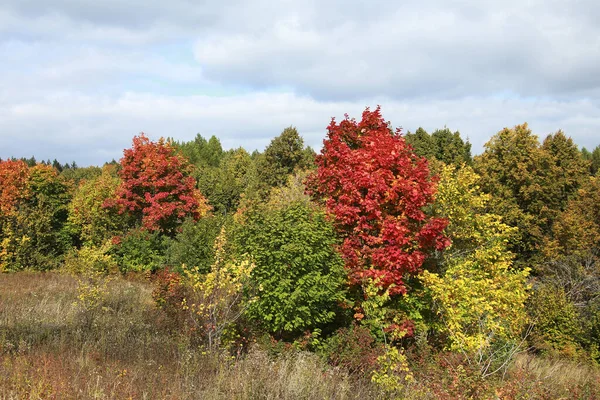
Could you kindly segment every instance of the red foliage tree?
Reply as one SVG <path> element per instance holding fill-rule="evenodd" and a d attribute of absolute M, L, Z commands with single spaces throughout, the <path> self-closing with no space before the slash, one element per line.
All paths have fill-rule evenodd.
<path fill-rule="evenodd" d="M 447 224 L 447 220 L 427 217 L 422 208 L 432 202 L 435 191 L 435 182 L 431 180 L 427 160 L 417 156 L 401 135 L 400 129 L 393 131 L 382 117 L 379 106 L 375 111 L 364 110 L 360 123 L 347 117 L 339 124 L 332 120 L 321 153 L 317 158 L 318 170 L 308 180 L 309 192 L 315 197 L 322 200 L 333 217 L 337 230 L 344 237 L 341 250 L 346 263 L 351 284 L 359 284 L 371 277 L 383 288 L 390 288 L 390 295 L 406 293 L 403 275 L 417 273 L 425 260 L 427 251 L 433 249 L 443 250 L 450 242 L 442 233 Z"/>
<path fill-rule="evenodd" d="M 5 214 L 12 212 L 18 203 L 29 196 L 29 169 L 25 162 L 18 160 L 8 160 L 4 161 L 0 161 L 0 213 Z"/>
<path fill-rule="evenodd" d="M 197 220 L 209 210 L 206 200 L 196 188 L 196 181 L 191 175 L 191 167 L 188 161 L 176 153 L 172 146 L 161 138 L 158 142 L 152 142 L 143 133 L 133 138 L 133 148 L 124 150 L 124 156 L 120 161 L 122 169 L 118 172 L 122 182 L 116 193 L 116 200 L 105 202 L 105 207 L 118 206 L 121 212 L 127 210 L 149 231 L 159 230 L 165 233 L 173 234 L 174 230 L 186 217 L 190 216 Z"/>

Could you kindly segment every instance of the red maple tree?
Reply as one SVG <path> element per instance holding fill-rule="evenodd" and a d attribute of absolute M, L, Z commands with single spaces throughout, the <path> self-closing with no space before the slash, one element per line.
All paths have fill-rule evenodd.
<path fill-rule="evenodd" d="M 206 200 L 196 187 L 195 179 L 191 175 L 191 166 L 187 160 L 176 153 L 173 147 L 162 138 L 157 142 L 152 142 L 143 133 L 133 138 L 133 145 L 131 149 L 125 149 L 123 157 L 120 161 L 122 169 L 118 172 L 122 181 L 117 191 L 115 200 L 105 201 L 105 207 L 118 206 L 121 212 L 127 210 L 149 231 L 159 230 L 165 233 L 172 234 L 177 226 L 187 217 L 192 217 L 197 220 L 208 211 L 209 207 Z"/>
<path fill-rule="evenodd" d="M 13 212 L 18 203 L 29 196 L 29 169 L 26 163 L 20 160 L 6 160 L 0 162 L 0 213 L 5 214 Z"/>
<path fill-rule="evenodd" d="M 336 228 L 343 238 L 341 252 L 347 267 L 351 284 L 359 284 L 372 277 L 381 288 L 390 288 L 391 295 L 407 293 L 403 278 L 407 274 L 415 274 L 421 269 L 429 250 L 446 248 L 451 242 L 442 233 L 447 224 L 447 220 L 428 217 L 422 209 L 434 200 L 435 182 L 431 179 L 427 160 L 417 156 L 403 138 L 400 129 L 393 131 L 381 115 L 379 106 L 375 111 L 364 110 L 360 123 L 347 117 L 339 124 L 332 120 L 321 153 L 317 158 L 318 169 L 308 180 L 309 191 L 314 197 L 323 201 L 328 211 L 333 217 Z"/>

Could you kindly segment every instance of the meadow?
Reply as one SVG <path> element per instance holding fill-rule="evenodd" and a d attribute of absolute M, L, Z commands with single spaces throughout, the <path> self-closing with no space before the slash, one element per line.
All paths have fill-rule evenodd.
<path fill-rule="evenodd" d="M 562 360 L 548 360 L 520 354 L 505 376 L 483 380 L 448 354 L 443 362 L 420 355 L 411 362 L 415 380 L 395 393 L 385 392 L 371 382 L 368 374 L 351 373 L 340 367 L 333 366 L 317 354 L 295 349 L 278 351 L 271 345 L 258 342 L 241 354 L 210 352 L 194 342 L 193 337 L 176 329 L 166 313 L 157 308 L 152 298 L 153 286 L 143 277 L 105 277 L 91 286 L 88 278 L 57 272 L 21 272 L 0 275 L 0 398 L 5 399 L 344 399 L 375 399 L 396 398 L 419 399 L 594 399 L 600 396 L 600 373 L 593 368 Z"/>

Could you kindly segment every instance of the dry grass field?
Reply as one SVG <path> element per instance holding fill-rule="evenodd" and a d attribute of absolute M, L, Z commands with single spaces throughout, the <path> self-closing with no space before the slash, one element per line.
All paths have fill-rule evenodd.
<path fill-rule="evenodd" d="M 165 315 L 154 306 L 151 295 L 152 287 L 144 280 L 127 280 L 121 277 L 101 278 L 92 284 L 87 280 L 60 273 L 22 273 L 0 275 L 0 399 L 365 399 L 390 398 L 434 399 L 438 398 L 525 399 L 594 399 L 599 397 L 600 375 L 597 369 L 560 361 L 553 362 L 528 356 L 520 356 L 506 376 L 485 381 L 479 380 L 463 368 L 450 363 L 440 367 L 431 361 L 413 364 L 415 379 L 400 394 L 381 393 L 367 377 L 352 376 L 342 370 L 330 366 L 314 353 L 292 352 L 273 357 L 257 346 L 242 356 L 234 357 L 224 354 L 208 354 L 175 328 Z"/>

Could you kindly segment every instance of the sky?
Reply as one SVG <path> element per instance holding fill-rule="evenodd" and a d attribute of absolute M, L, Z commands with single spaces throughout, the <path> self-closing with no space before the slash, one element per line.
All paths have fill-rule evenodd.
<path fill-rule="evenodd" d="M 429 131 L 445 127 L 458 131 L 473 144 L 473 153 L 480 153 L 491 136 L 503 128 L 526 122 L 540 138 L 561 129 L 588 150 L 600 144 L 600 2 L 596 0 L 423 0 L 416 2 L 336 0 L 212 0 L 2 0 L 0 7 L 0 159 L 12 156 L 77 162 L 80 166 L 101 164 L 121 157 L 134 135 L 144 131 L 150 138 L 168 137 L 189 141 L 199 133 L 206 137 L 217 136 L 225 148 L 262 149 L 287 126 L 296 126 L 307 144 L 319 150 L 331 118 L 342 119 L 345 113 L 358 119 L 365 108 L 381 105 L 383 116 L 394 126 L 413 131 L 420 126 Z"/>

